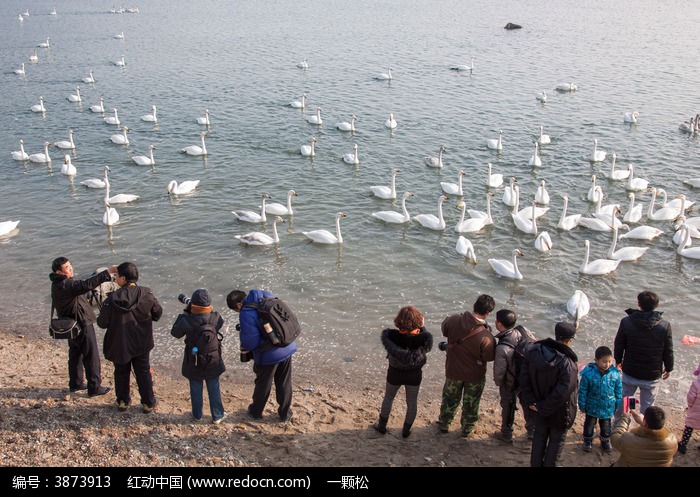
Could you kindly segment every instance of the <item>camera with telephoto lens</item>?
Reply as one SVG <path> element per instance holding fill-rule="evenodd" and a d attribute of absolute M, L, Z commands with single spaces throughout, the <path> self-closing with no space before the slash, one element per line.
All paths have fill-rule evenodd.
<path fill-rule="evenodd" d="M 633 410 L 637 408 L 638 401 L 636 398 L 629 396 L 625 396 L 627 397 L 623 397 L 623 412 L 626 413 L 630 411 L 628 410 Z"/>
<path fill-rule="evenodd" d="M 446 341 L 441 341 L 443 342 L 439 342 L 438 346 L 439 350 L 444 351 L 446 351 L 448 347 L 448 342 Z"/>
<path fill-rule="evenodd" d="M 186 305 L 189 305 L 191 301 L 191 298 L 187 297 L 185 294 L 181 293 L 177 297 L 180 302 Z"/>

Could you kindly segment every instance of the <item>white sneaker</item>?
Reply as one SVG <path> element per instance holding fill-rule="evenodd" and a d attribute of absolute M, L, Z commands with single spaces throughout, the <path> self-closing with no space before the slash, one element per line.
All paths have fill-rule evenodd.
<path fill-rule="evenodd" d="M 223 416 L 217 419 L 213 419 L 212 423 L 217 425 L 221 423 L 227 416 L 227 413 L 224 413 Z"/>

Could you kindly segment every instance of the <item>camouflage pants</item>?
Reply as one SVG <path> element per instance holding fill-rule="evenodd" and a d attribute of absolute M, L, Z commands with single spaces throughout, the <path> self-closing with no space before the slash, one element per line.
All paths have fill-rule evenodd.
<path fill-rule="evenodd" d="M 461 426 L 462 435 L 467 435 L 471 433 L 478 419 L 479 405 L 482 394 L 485 384 L 485 378 L 475 384 L 447 378 L 444 384 L 442 394 L 442 402 L 438 422 L 440 429 L 446 431 L 454 418 L 461 401 L 462 405 Z"/>

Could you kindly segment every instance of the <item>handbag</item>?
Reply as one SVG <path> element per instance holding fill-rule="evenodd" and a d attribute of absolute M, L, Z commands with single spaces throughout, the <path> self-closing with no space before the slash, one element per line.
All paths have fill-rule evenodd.
<path fill-rule="evenodd" d="M 55 308 L 52 303 L 49 328 L 49 333 L 52 338 L 57 339 L 72 339 L 76 338 L 81 334 L 82 330 L 77 320 L 73 318 L 65 317 L 54 317 L 54 310 Z"/>

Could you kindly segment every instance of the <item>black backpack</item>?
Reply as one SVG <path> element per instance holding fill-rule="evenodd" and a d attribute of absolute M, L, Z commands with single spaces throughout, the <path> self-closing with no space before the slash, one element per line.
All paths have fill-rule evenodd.
<path fill-rule="evenodd" d="M 195 323 L 190 319 L 192 327 L 187 333 L 188 357 L 195 367 L 205 369 L 211 364 L 219 361 L 221 354 L 221 342 L 223 339 L 223 334 L 215 328 L 217 316 L 212 315 L 207 323 L 201 324 Z"/>
<path fill-rule="evenodd" d="M 518 325 L 514 328 L 520 333 L 520 339 L 515 345 L 507 340 L 500 341 L 499 344 L 502 343 L 510 347 L 514 350 L 512 357 L 513 369 L 512 373 L 514 377 L 514 387 L 519 387 L 519 379 L 520 373 L 524 359 L 532 343 L 536 342 L 536 339 L 532 333 L 521 325 Z"/>
<path fill-rule="evenodd" d="M 301 326 L 296 316 L 289 306 L 282 300 L 276 297 L 264 297 L 260 302 L 244 304 L 247 307 L 251 307 L 256 309 L 263 323 L 268 338 L 272 346 L 283 347 L 293 343 L 301 333 Z"/>

